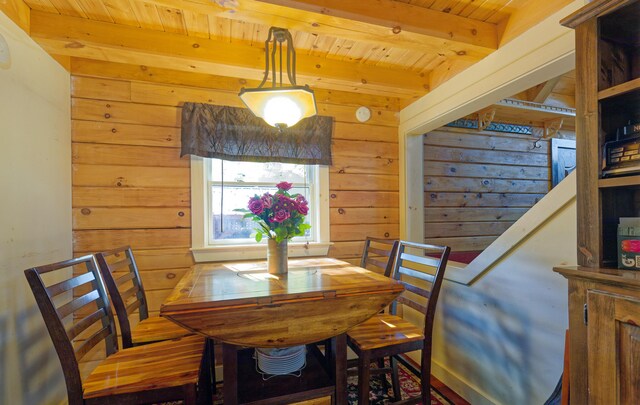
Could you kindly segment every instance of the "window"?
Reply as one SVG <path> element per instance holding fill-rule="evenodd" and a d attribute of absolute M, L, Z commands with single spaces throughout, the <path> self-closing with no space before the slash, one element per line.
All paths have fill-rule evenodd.
<path fill-rule="evenodd" d="M 307 218 L 312 227 L 306 236 L 293 238 L 289 245 L 289 257 L 326 255 L 328 248 L 328 168 L 315 165 L 304 165 L 270 162 L 266 163 L 225 161 L 193 156 L 192 161 L 192 250 L 197 261 L 236 260 L 266 258 L 266 240 L 259 244 L 255 242 L 254 233 L 255 223 L 250 220 L 244 220 L 242 213 L 235 212 L 234 209 L 245 208 L 250 197 L 269 191 L 274 192 L 276 183 L 284 180 L 294 184 L 293 193 L 303 194 L 309 202 L 310 211 Z"/>

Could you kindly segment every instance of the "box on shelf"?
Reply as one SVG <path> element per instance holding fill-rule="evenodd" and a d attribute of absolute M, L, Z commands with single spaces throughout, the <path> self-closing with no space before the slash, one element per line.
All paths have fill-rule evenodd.
<path fill-rule="evenodd" d="M 635 217 L 631 218 L 621 218 L 618 227 L 618 268 L 623 269 L 636 270 L 640 270 L 640 218 Z"/>

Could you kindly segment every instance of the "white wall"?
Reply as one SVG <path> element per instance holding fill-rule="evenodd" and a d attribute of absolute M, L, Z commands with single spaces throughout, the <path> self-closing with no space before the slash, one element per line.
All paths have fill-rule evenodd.
<path fill-rule="evenodd" d="M 36 404 L 57 402 L 66 397 L 60 366 L 23 272 L 26 268 L 72 257 L 71 209 L 70 75 L 52 59 L 6 16 L 0 11 L 0 33 L 9 45 L 11 60 L 9 64 L 0 64 L 0 284 L 0 404 Z"/>
<path fill-rule="evenodd" d="M 473 404 L 542 404 L 552 392 L 563 371 L 564 331 L 568 327 L 567 280 L 551 270 L 556 265 L 576 265 L 576 212 L 574 199 L 521 244 L 474 283 L 467 285 L 446 281 L 440 298 L 434 331 L 433 374 Z M 575 181 L 574 175 L 564 181 Z M 520 219 L 527 221 L 526 214 Z"/>

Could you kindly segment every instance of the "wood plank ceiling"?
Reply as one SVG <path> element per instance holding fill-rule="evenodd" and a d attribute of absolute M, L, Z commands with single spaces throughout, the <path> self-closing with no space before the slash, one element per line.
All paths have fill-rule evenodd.
<path fill-rule="evenodd" d="M 396 97 L 406 105 L 480 60 L 513 38 L 571 1 L 565 0 L 546 2 L 530 0 L 137 0 L 24 0 L 31 9 L 30 35 L 52 55 L 89 59 L 233 77 L 252 86 L 263 77 L 264 43 L 269 26 L 287 27 L 292 33 L 297 54 L 298 83 L 320 88 Z"/>

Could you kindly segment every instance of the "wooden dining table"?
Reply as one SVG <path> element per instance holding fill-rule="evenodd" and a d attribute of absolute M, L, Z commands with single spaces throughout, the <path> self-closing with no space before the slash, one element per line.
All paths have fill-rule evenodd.
<path fill-rule="evenodd" d="M 197 263 L 180 281 L 161 307 L 161 315 L 188 329 L 221 342 L 223 353 L 223 392 L 225 405 L 241 403 L 282 403 L 284 398 L 291 402 L 329 394 L 334 396 L 336 404 L 345 404 L 347 400 L 346 355 L 346 331 L 369 318 L 392 302 L 403 290 L 402 285 L 394 280 L 340 260 L 329 258 L 311 258 L 289 261 L 289 272 L 283 275 L 268 274 L 266 261 L 249 261 L 230 263 Z M 281 376 L 266 380 L 262 378 L 252 381 L 249 375 L 257 375 L 248 354 L 243 354 L 242 348 L 274 348 L 323 342 L 327 343 L 324 355 L 317 360 L 313 354 L 321 352 L 312 345 L 301 377 Z"/>

